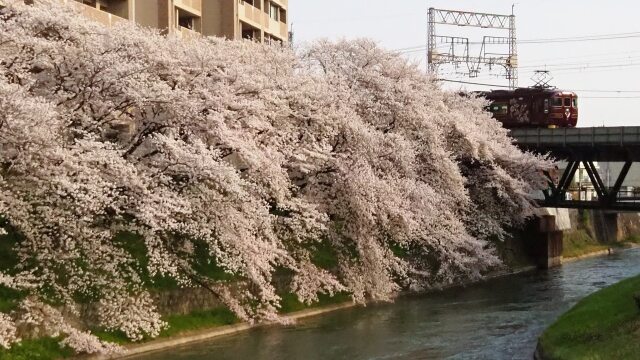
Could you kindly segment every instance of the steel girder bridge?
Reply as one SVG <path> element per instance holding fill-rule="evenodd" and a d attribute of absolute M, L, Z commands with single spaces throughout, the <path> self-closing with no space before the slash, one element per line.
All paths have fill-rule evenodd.
<path fill-rule="evenodd" d="M 640 195 L 620 193 L 621 188 L 634 162 L 640 162 L 640 127 L 593 127 L 595 128 L 514 129 L 509 132 L 516 141 L 516 145 L 523 149 L 542 154 L 549 154 L 559 160 L 567 161 L 567 165 L 562 175 L 546 174 L 549 179 L 549 188 L 544 193 L 544 199 L 539 200 L 539 205 L 543 207 L 593 209 L 640 212 Z M 581 164 L 585 170 L 597 195 L 597 199 L 591 200 L 571 199 L 567 198 L 571 184 Z M 620 162 L 624 163 L 621 171 L 612 186 L 606 186 L 603 181 L 594 162 Z"/>

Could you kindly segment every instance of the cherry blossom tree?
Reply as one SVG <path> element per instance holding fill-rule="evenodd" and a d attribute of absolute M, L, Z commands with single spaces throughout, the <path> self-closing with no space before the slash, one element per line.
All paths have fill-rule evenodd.
<path fill-rule="evenodd" d="M 106 329 L 123 331 L 133 341 L 156 336 L 165 326 L 148 293 L 149 282 L 159 277 L 172 278 L 181 286 L 204 286 L 244 320 L 277 320 L 280 300 L 275 277 L 284 272 L 290 289 L 304 302 L 314 302 L 320 293 L 348 292 L 356 302 L 391 300 L 400 290 L 421 290 L 479 276 L 501 263 L 492 246 L 504 236 L 505 228 L 520 225 L 534 211 L 530 194 L 546 186 L 542 172 L 554 165 L 544 158 L 517 150 L 500 124 L 484 111 L 484 101 L 444 91 L 409 62 L 367 40 L 314 43 L 300 50 L 206 37 L 182 40 L 124 22 L 107 29 L 80 16 L 69 7 L 43 0 L 29 6 L 11 0 L 0 12 L 0 208 L 9 229 L 22 235 L 14 248 L 19 265 L 0 274 L 0 285 L 30 293 L 16 313 L 0 314 L 0 345 L 7 347 L 17 339 L 16 324 L 36 324 L 68 337 L 62 342 L 82 352 L 110 352 L 118 349 L 66 323 L 53 304 L 76 310 L 82 301 L 96 305 L 99 323 Z M 218 281 L 199 272 L 197 263 L 203 256 L 235 281 Z M 131 244 L 116 239 L 124 232 L 143 240 L 144 259 L 128 250 Z M 318 251 L 328 251 L 336 260 L 327 265 L 317 260 Z"/>

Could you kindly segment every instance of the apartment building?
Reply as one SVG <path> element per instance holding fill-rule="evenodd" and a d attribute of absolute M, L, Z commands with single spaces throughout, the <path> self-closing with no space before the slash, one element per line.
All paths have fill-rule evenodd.
<path fill-rule="evenodd" d="M 134 21 L 143 26 L 157 28 L 184 37 L 197 36 L 201 34 L 207 36 L 221 36 L 230 39 L 250 39 L 261 42 L 284 44 L 288 42 L 288 0 L 60 0 L 77 4 L 83 14 L 88 17 L 107 25 L 112 25 L 120 21 Z"/>

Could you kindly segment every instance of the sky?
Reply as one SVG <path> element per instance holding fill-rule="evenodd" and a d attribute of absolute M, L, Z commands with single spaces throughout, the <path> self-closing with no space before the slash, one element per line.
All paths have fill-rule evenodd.
<path fill-rule="evenodd" d="M 426 71 L 427 13 L 429 7 L 444 9 L 503 14 L 510 14 L 514 4 L 518 40 L 571 38 L 615 34 L 619 38 L 594 41 L 575 41 L 523 43 L 518 44 L 519 86 L 533 86 L 531 78 L 534 70 L 550 70 L 553 77 L 551 84 L 561 89 L 577 92 L 580 98 L 578 126 L 640 126 L 640 22 L 640 0 L 563 0 L 521 0 L 517 2 L 500 0 L 394 0 L 290 0 L 290 22 L 294 31 L 294 43 L 301 44 L 322 38 L 335 39 L 369 38 L 377 41 L 382 47 L 392 50 L 420 47 L 412 52 L 406 52 L 402 55 L 417 63 Z M 439 25 L 437 29 L 438 34 L 469 37 L 470 41 L 482 40 L 482 35 L 498 35 L 490 31 Z M 450 68 L 443 68 L 441 77 L 450 79 L 508 86 L 507 80 L 487 73 L 473 79 L 458 75 Z M 448 89 L 485 90 L 489 87 L 448 83 L 442 85 Z M 471 53 L 479 53 L 479 48 L 472 48 Z M 495 68 L 492 74 L 500 74 Z"/>

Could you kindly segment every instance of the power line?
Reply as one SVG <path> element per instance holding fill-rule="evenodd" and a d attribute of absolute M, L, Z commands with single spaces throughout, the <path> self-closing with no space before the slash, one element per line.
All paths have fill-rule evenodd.
<path fill-rule="evenodd" d="M 627 57 L 619 57 L 611 58 L 596 60 L 592 60 L 585 62 L 560 63 L 536 63 L 528 65 L 523 65 L 519 66 L 520 69 L 533 68 L 545 67 L 549 67 L 553 68 L 557 67 L 573 65 L 585 65 L 587 66 L 593 64 L 603 64 L 615 62 L 628 61 L 640 61 L 640 56 L 636 56 L 632 57 L 631 56 Z"/>
<path fill-rule="evenodd" d="M 604 56 L 610 58 L 611 58 L 611 55 L 620 55 L 627 54 L 625 55 L 634 54 L 640 54 L 640 51 L 626 51 L 622 52 L 618 52 L 592 53 L 580 55 L 570 56 L 563 56 L 562 59 L 583 59 L 596 58 L 600 58 Z M 540 63 L 541 62 L 545 62 L 551 60 L 556 60 L 558 57 L 554 57 L 550 58 L 549 57 L 545 58 L 532 59 L 531 61 Z M 623 57 L 613 57 L 619 59 L 625 59 L 631 56 L 625 56 Z"/>
<path fill-rule="evenodd" d="M 582 66 L 564 67 L 559 67 L 555 69 L 553 70 L 555 71 L 572 70 L 587 70 L 591 69 L 608 68 L 623 68 L 636 66 L 640 66 L 640 63 L 631 63 L 627 64 L 623 63 L 621 64 L 613 64 L 593 65 L 589 66 L 589 65 Z"/>
<path fill-rule="evenodd" d="M 640 38 L 640 32 L 631 32 L 629 33 L 621 33 L 607 34 L 572 37 L 550 38 L 528 39 L 517 41 L 517 44 L 544 44 L 553 43 L 576 42 L 611 40 L 619 39 Z M 391 50 L 400 53 L 423 51 L 427 49 L 427 47 L 423 45 L 408 47 Z M 482 44 L 483 42 L 474 41 L 476 42 L 468 42 L 468 44 Z"/>
<path fill-rule="evenodd" d="M 504 85 L 474 82 L 456 80 L 444 79 L 437 79 L 437 81 L 474 85 L 483 86 L 495 87 L 502 88 L 508 88 L 508 86 Z M 583 92 L 606 93 L 640 93 L 640 90 L 605 90 L 583 89 L 574 89 L 573 92 Z M 640 98 L 640 96 L 581 96 L 581 98 L 605 99 L 606 98 L 614 99 L 618 98 L 621 99 L 625 99 Z"/>
<path fill-rule="evenodd" d="M 580 92 L 586 92 L 605 93 L 640 93 L 640 90 L 590 90 L 592 89 L 587 90 L 581 89 L 577 89 L 573 91 Z"/>
<path fill-rule="evenodd" d="M 586 99 L 640 99 L 640 96 L 582 96 L 579 98 Z"/>
<path fill-rule="evenodd" d="M 564 42 L 573 42 L 596 41 L 607 40 L 620 39 L 635 38 L 640 37 L 640 32 L 635 32 L 633 33 L 612 34 L 604 35 L 576 37 L 559 38 L 537 39 L 523 40 L 518 43 L 525 44 L 551 43 Z"/>
<path fill-rule="evenodd" d="M 593 73 L 607 72 L 616 71 L 625 71 L 629 69 L 634 68 L 640 67 L 640 63 L 638 64 L 629 65 L 623 66 L 617 66 L 601 68 L 596 69 L 595 67 L 581 67 L 573 69 L 553 70 L 553 75 L 562 74 L 582 74 L 589 75 Z M 533 71 L 527 70 L 524 72 L 531 72 Z"/>
<path fill-rule="evenodd" d="M 509 86 L 503 85 L 490 84 L 473 82 L 455 80 L 443 79 L 435 79 L 438 81 L 448 82 L 453 83 L 468 84 L 473 85 L 488 86 L 493 87 L 510 88 Z"/>

